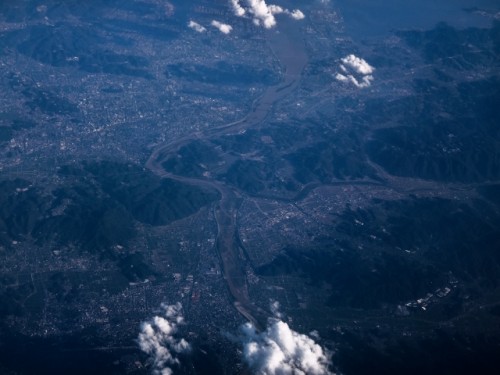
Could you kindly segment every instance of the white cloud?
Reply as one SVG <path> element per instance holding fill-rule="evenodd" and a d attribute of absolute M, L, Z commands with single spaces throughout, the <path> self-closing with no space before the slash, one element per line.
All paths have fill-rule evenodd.
<path fill-rule="evenodd" d="M 366 75 L 361 78 L 361 81 L 360 81 L 353 77 L 351 77 L 351 80 L 358 88 L 362 88 L 369 87 L 374 79 L 372 75 Z"/>
<path fill-rule="evenodd" d="M 276 5 L 273 5 L 271 4 L 267 6 L 269 11 L 272 15 L 279 14 L 286 12 L 286 10 L 280 6 Z"/>
<path fill-rule="evenodd" d="M 268 5 L 265 0 L 245 0 L 246 10 L 241 4 L 240 0 L 230 0 L 234 14 L 240 17 L 244 16 L 249 13 L 254 23 L 255 24 L 269 29 L 275 26 L 277 22 L 275 16 L 277 14 L 286 14 L 296 20 L 300 20 L 305 17 L 302 11 L 298 9 L 291 11 L 278 5 L 270 4 Z"/>
<path fill-rule="evenodd" d="M 374 68 L 367 63 L 364 59 L 358 57 L 353 54 L 351 54 L 341 59 L 342 62 L 349 67 L 350 67 L 356 71 L 357 73 L 365 75 L 371 74 L 374 72 Z"/>
<path fill-rule="evenodd" d="M 290 11 L 290 15 L 293 19 L 297 20 L 301 20 L 305 18 L 305 16 L 304 14 L 301 10 L 297 9 L 296 9 L 291 12 Z"/>
<path fill-rule="evenodd" d="M 273 7 L 270 8 L 266 3 L 265 0 L 247 0 L 249 8 L 249 12 L 253 15 L 253 20 L 256 25 L 261 25 L 267 28 L 273 28 L 276 24 L 276 20 L 272 11 Z"/>
<path fill-rule="evenodd" d="M 215 20 L 214 19 L 211 23 L 212 26 L 216 28 L 221 32 L 225 34 L 229 34 L 232 30 L 232 26 L 220 22 Z"/>
<path fill-rule="evenodd" d="M 266 330 L 262 332 L 257 332 L 254 326 L 250 323 L 246 323 L 241 327 L 243 346 L 243 353 L 244 359 L 255 372 L 260 375 L 291 375 L 296 374 L 307 375 L 333 375 L 328 369 L 330 362 L 330 355 L 321 348 L 313 339 L 306 335 L 297 333 L 290 328 L 287 323 L 275 318 L 271 318 L 268 322 L 268 326 Z"/>
<path fill-rule="evenodd" d="M 338 81 L 343 82 L 349 82 L 359 88 L 364 88 L 369 87 L 374 79 L 373 75 L 372 75 L 375 70 L 375 68 L 370 65 L 363 59 L 358 57 L 353 54 L 351 54 L 341 59 L 342 63 L 338 66 L 343 73 L 337 73 L 335 77 Z"/>
<path fill-rule="evenodd" d="M 182 338 L 177 338 L 178 326 L 184 324 L 184 319 L 182 313 L 182 305 L 178 303 L 174 305 L 168 305 L 162 304 L 163 316 L 156 316 L 149 320 L 142 323 L 140 332 L 137 339 L 140 349 L 149 355 L 153 363 L 154 374 L 163 375 L 171 375 L 173 370 L 169 367 L 180 363 L 177 354 L 189 352 L 191 348 L 190 344 Z"/>
<path fill-rule="evenodd" d="M 349 78 L 346 76 L 342 74 L 338 73 L 337 74 L 335 78 L 339 81 L 345 82 L 349 81 Z"/>
<path fill-rule="evenodd" d="M 189 24 L 188 22 L 188 27 L 196 31 L 197 32 L 202 33 L 206 31 L 206 28 L 201 25 L 198 23 L 194 21 L 190 20 Z"/>
<path fill-rule="evenodd" d="M 231 2 L 233 9 L 235 15 L 241 17 L 245 15 L 246 13 L 245 9 L 240 5 L 239 0 L 231 0 Z"/>

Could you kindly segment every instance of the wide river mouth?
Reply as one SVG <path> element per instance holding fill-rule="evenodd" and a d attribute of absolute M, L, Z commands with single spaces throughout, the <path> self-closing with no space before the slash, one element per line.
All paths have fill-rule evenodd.
<path fill-rule="evenodd" d="M 491 26 L 492 18 L 470 10 L 474 8 L 491 12 L 493 15 L 499 8 L 499 2 L 495 0 L 386 0 L 382 1 L 374 0 L 337 0 L 330 5 L 338 9 L 343 17 L 347 33 L 355 39 L 362 39 L 372 37 L 382 37 L 389 34 L 393 30 L 424 29 L 432 29 L 437 24 L 442 22 L 459 29 L 474 27 L 486 28 Z"/>

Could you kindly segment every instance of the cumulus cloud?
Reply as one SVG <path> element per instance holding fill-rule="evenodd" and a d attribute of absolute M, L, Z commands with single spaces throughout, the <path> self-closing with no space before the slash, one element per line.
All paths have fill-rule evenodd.
<path fill-rule="evenodd" d="M 342 73 L 337 73 L 335 77 L 338 81 L 345 82 L 349 82 L 359 88 L 364 88 L 369 87 L 374 79 L 373 75 L 372 75 L 375 70 L 375 68 L 370 65 L 363 59 L 358 57 L 353 54 L 351 54 L 341 59 L 341 63 L 339 66 Z"/>
<path fill-rule="evenodd" d="M 275 26 L 277 22 L 276 21 L 275 15 L 280 14 L 286 14 L 296 20 L 300 20 L 305 17 L 302 11 L 298 9 L 291 11 L 280 6 L 272 4 L 267 4 L 265 0 L 244 0 L 246 10 L 241 4 L 240 0 L 230 0 L 235 15 L 241 17 L 242 17 L 249 13 L 255 25 L 271 28 Z"/>
<path fill-rule="evenodd" d="M 216 28 L 221 32 L 225 34 L 229 34 L 232 30 L 232 26 L 220 22 L 215 20 L 214 19 L 211 23 L 212 26 Z"/>
<path fill-rule="evenodd" d="M 269 7 L 264 0 L 247 0 L 249 8 L 249 12 L 253 15 L 253 22 L 257 25 L 261 25 L 267 28 L 273 28 L 276 24 L 276 20 L 274 14 L 279 13 L 280 7 L 273 6 Z"/>
<path fill-rule="evenodd" d="M 202 33 L 206 31 L 206 28 L 201 25 L 200 24 L 196 22 L 191 20 L 188 24 L 188 27 L 196 31 L 197 32 Z"/>
<path fill-rule="evenodd" d="M 344 82 L 349 82 L 355 85 L 356 87 L 361 88 L 365 88 L 370 86 L 372 81 L 374 79 L 372 75 L 367 75 L 360 78 L 359 79 L 350 74 L 346 75 L 340 74 L 342 73 L 336 73 L 338 74 L 334 77 L 339 81 Z"/>
<path fill-rule="evenodd" d="M 137 341 L 141 350 L 149 355 L 153 363 L 153 374 L 158 375 L 168 375 L 172 374 L 171 366 L 179 364 L 178 354 L 190 352 L 191 348 L 190 344 L 185 340 L 177 337 L 178 327 L 184 323 L 184 319 L 182 313 L 182 305 L 178 303 L 174 305 L 161 304 L 162 316 L 156 316 L 149 320 L 142 323 L 140 332 Z"/>
<path fill-rule="evenodd" d="M 232 7 L 235 15 L 241 17 L 245 15 L 246 13 L 245 9 L 240 5 L 239 0 L 231 0 Z"/>
<path fill-rule="evenodd" d="M 282 315 L 279 311 L 280 306 L 277 301 L 271 301 L 270 308 L 274 316 L 268 320 L 268 325 L 265 331 L 259 333 L 251 323 L 246 323 L 241 327 L 243 347 L 243 358 L 256 374 L 261 375 L 333 375 L 328 369 L 330 362 L 330 354 L 326 352 L 309 336 L 295 332 L 286 323 L 281 320 Z M 315 338 L 319 337 L 315 331 Z"/>
<path fill-rule="evenodd" d="M 341 59 L 342 63 L 351 68 L 355 70 L 357 73 L 365 75 L 372 74 L 374 70 L 374 68 L 367 63 L 364 59 L 358 57 L 353 54 L 351 54 Z"/>
<path fill-rule="evenodd" d="M 292 18 L 296 20 L 301 20 L 305 18 L 305 17 L 304 13 L 300 10 L 298 9 L 296 9 L 290 12 L 289 13 Z"/>

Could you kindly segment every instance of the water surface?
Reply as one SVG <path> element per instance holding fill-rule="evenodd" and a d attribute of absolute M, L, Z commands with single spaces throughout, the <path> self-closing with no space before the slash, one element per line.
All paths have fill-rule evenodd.
<path fill-rule="evenodd" d="M 456 28 L 479 27 L 490 27 L 493 22 L 492 18 L 473 12 L 467 11 L 467 9 L 476 8 L 489 11 L 493 14 L 499 11 L 500 3 L 496 0 L 369 0 L 337 0 L 331 4 L 338 9 L 344 18 L 347 33 L 355 39 L 362 39 L 371 37 L 382 36 L 396 29 L 432 29 L 437 23 L 444 22 Z"/>

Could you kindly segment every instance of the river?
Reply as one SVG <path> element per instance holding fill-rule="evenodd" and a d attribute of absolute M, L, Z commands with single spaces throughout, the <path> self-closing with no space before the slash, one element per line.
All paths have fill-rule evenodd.
<path fill-rule="evenodd" d="M 211 178 L 199 178 L 187 177 L 170 173 L 163 168 L 162 164 L 169 155 L 173 155 L 183 146 L 194 140 L 213 139 L 225 134 L 235 134 L 260 124 L 272 113 L 273 106 L 296 89 L 300 81 L 302 72 L 308 61 L 305 45 L 297 23 L 289 21 L 284 21 L 275 29 L 265 31 L 266 40 L 271 52 L 279 62 L 283 71 L 283 78 L 278 84 L 268 87 L 264 92 L 253 104 L 251 111 L 240 120 L 208 129 L 200 134 L 186 136 L 158 147 L 152 154 L 146 163 L 146 167 L 163 178 L 169 178 L 184 183 L 217 190 L 220 194 L 220 199 L 214 207 L 214 216 L 217 223 L 217 239 L 215 245 L 221 263 L 224 279 L 233 298 L 235 308 L 258 329 L 265 327 L 268 315 L 265 310 L 254 305 L 249 297 L 245 270 L 240 255 L 237 232 L 237 221 L 241 195 L 237 189 L 224 183 Z"/>

